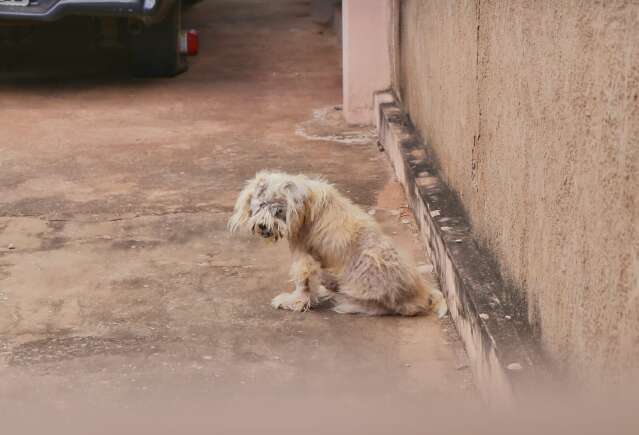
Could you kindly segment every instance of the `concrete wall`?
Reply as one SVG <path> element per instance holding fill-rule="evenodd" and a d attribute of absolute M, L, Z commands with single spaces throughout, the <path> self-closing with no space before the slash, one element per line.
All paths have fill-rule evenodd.
<path fill-rule="evenodd" d="M 423 137 L 434 149 L 444 178 L 462 199 L 481 244 L 494 254 L 515 298 L 528 302 L 528 319 L 538 332 L 548 356 L 579 379 L 596 379 L 629 371 L 639 377 L 639 1 L 586 1 L 404 0 L 400 7 L 399 78 L 396 87 L 405 107 Z"/>

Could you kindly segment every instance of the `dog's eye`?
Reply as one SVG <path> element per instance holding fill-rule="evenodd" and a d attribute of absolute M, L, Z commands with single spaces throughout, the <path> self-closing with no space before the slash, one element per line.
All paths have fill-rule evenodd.
<path fill-rule="evenodd" d="M 283 207 L 279 206 L 277 206 L 273 208 L 273 213 L 274 217 L 281 219 L 285 219 L 285 215 Z"/>

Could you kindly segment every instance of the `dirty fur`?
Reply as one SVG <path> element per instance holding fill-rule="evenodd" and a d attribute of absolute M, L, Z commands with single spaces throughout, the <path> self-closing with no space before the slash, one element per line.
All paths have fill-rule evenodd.
<path fill-rule="evenodd" d="M 321 179 L 283 173 L 262 171 L 249 181 L 239 195 L 228 225 L 230 231 L 250 233 L 272 241 L 287 239 L 292 255 L 291 277 L 295 286 L 293 292 L 280 294 L 272 300 L 272 307 L 300 311 L 305 311 L 325 301 L 331 301 L 335 312 L 374 315 L 398 314 L 408 316 L 418 315 L 433 310 L 441 317 L 447 312 L 446 301 L 434 284 L 424 282 L 415 267 L 404 260 L 387 236 L 383 234 L 375 220 L 337 191 L 335 187 Z"/>

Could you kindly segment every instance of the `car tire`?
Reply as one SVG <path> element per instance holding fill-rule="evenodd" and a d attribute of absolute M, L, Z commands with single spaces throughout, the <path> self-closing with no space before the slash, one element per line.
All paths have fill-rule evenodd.
<path fill-rule="evenodd" d="M 157 23 L 142 27 L 139 31 L 132 34 L 130 44 L 130 61 L 132 72 L 136 77 L 172 77 L 186 70 L 187 66 L 186 54 L 181 53 L 179 41 L 181 34 L 181 0 L 176 0 L 164 19 Z"/>

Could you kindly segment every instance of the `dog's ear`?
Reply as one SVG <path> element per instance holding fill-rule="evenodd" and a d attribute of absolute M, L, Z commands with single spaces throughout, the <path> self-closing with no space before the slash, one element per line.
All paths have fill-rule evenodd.
<path fill-rule="evenodd" d="M 234 207 L 234 212 L 228 222 L 228 229 L 232 232 L 237 232 L 243 229 L 246 229 L 246 224 L 251 216 L 251 199 L 262 182 L 263 185 L 264 174 L 258 173 L 255 178 L 247 182 L 244 188 L 239 194 Z"/>

